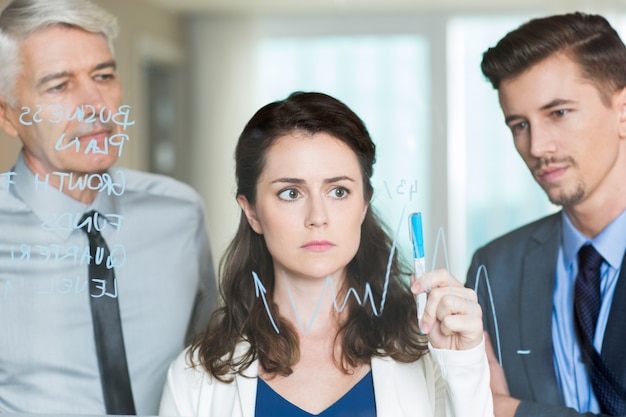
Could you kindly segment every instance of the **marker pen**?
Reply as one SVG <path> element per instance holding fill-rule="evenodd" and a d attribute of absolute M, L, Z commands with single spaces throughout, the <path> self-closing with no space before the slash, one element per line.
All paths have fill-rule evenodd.
<path fill-rule="evenodd" d="M 424 244 L 423 239 L 422 217 L 421 212 L 411 213 L 409 217 L 409 231 L 413 249 L 414 271 L 416 281 L 425 274 Z M 426 291 L 416 295 L 416 301 L 418 325 L 421 328 L 421 322 L 424 314 L 427 297 Z"/>

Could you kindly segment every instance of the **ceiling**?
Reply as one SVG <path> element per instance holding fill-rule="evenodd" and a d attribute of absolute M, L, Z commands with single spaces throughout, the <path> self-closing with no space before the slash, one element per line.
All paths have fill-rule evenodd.
<path fill-rule="evenodd" d="M 215 13 L 238 14 L 286 14 L 301 13 L 334 14 L 357 13 L 377 13 L 432 12 L 501 10 L 530 9 L 536 8 L 543 9 L 547 7 L 551 9 L 610 9 L 618 7 L 623 8 L 626 0 L 554 0 L 548 3 L 544 0 L 143 0 L 178 13 Z"/>

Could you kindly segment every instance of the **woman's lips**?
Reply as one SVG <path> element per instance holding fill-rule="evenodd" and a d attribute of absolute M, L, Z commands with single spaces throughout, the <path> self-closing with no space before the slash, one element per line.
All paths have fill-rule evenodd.
<path fill-rule="evenodd" d="M 301 248 L 314 252 L 322 252 L 327 250 L 335 246 L 333 243 L 326 241 L 310 241 L 301 246 Z"/>

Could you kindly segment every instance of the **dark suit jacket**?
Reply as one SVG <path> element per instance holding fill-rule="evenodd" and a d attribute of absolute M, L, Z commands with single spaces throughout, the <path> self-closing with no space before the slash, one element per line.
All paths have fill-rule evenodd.
<path fill-rule="evenodd" d="M 557 257 L 561 236 L 562 213 L 557 213 L 520 228 L 493 241 L 476 251 L 468 272 L 466 286 L 474 288 L 478 278 L 477 294 L 483 310 L 484 324 L 496 349 L 496 321 L 501 345 L 502 362 L 511 395 L 522 400 L 515 417 L 581 416 L 576 411 L 563 405 L 563 399 L 557 383 L 553 360 L 552 333 L 552 309 Z M 626 266 L 623 262 L 604 338 L 602 356 L 626 386 Z M 487 275 L 493 297 L 493 314 L 488 292 Z"/>

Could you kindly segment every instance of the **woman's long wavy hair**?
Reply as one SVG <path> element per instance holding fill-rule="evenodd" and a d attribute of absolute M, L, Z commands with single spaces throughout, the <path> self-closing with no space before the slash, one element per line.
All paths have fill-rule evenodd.
<path fill-rule="evenodd" d="M 215 379 L 231 383 L 234 373 L 243 373 L 256 359 L 265 372 L 276 375 L 289 375 L 299 358 L 299 340 L 295 329 L 281 316 L 277 306 L 272 303 L 274 287 L 274 273 L 273 262 L 263 237 L 252 230 L 242 212 L 237 232 L 222 258 L 219 266 L 221 306 L 212 315 L 206 329 L 193 343 L 190 350 L 191 363 L 203 366 Z M 357 115 L 341 102 L 325 94 L 296 92 L 284 100 L 271 103 L 260 109 L 247 124 L 239 138 L 235 153 L 236 165 L 237 195 L 243 195 L 253 206 L 256 201 L 256 187 L 263 170 L 267 152 L 277 139 L 294 132 L 327 133 L 348 145 L 357 155 L 363 178 L 365 200 L 369 202 L 373 193 L 371 181 L 375 159 L 375 147 L 364 124 Z M 335 342 L 341 344 L 341 365 L 345 372 L 361 364 L 369 363 L 372 356 L 389 356 L 401 362 L 411 362 L 420 358 L 427 350 L 426 339 L 418 333 L 415 302 L 410 290 L 407 275 L 398 256 L 395 252 L 390 263 L 390 274 L 383 311 L 379 316 L 366 303 L 361 307 L 353 296 L 348 303 L 346 320 L 341 322 Z M 363 293 L 368 282 L 374 299 L 379 308 L 385 291 L 385 277 L 393 242 L 370 206 L 361 227 L 361 241 L 358 251 L 349 264 L 345 288 L 354 288 Z M 274 329 L 253 279 L 254 271 L 267 291 L 266 298 L 279 332 Z M 241 342 L 247 342 L 244 353 L 235 350 Z M 197 353 L 197 364 L 193 359 Z"/>

